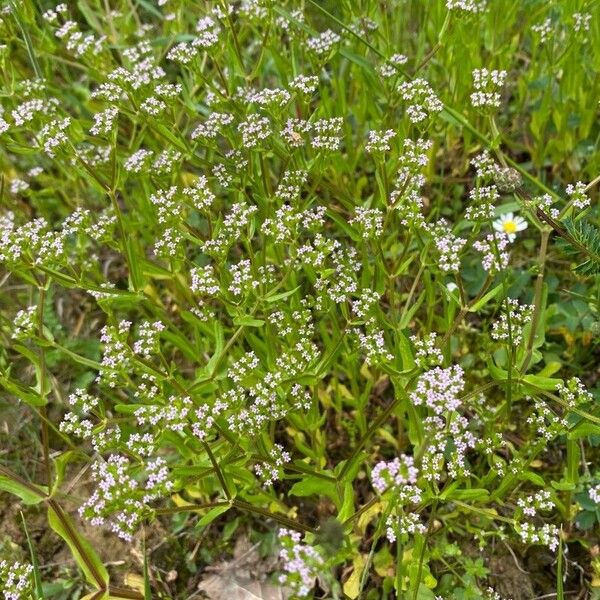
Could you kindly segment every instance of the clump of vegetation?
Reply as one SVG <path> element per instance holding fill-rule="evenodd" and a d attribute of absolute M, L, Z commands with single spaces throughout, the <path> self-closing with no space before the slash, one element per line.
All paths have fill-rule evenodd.
<path fill-rule="evenodd" d="M 5 3 L 1 11 L 0 213 L 2 446 L 0 473 L 0 576 L 3 598 L 225 598 L 232 585 L 261 584 L 292 598 L 433 599 L 600 597 L 599 523 L 600 519 L 600 234 L 598 221 L 600 24 L 597 0 L 270 1 L 90 0 L 56 5 L 29 0 Z M 231 558 L 245 576 L 215 578 Z"/>

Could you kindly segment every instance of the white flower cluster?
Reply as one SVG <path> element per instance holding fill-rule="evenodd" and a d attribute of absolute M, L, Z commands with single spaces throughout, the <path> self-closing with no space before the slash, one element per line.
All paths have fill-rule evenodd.
<path fill-rule="evenodd" d="M 482 152 L 471 159 L 470 164 L 475 168 L 477 177 L 483 179 L 494 178 L 498 170 L 498 166 L 491 156 L 489 150 L 485 148 Z"/>
<path fill-rule="evenodd" d="M 486 11 L 487 5 L 487 0 L 446 0 L 446 7 L 450 10 L 463 11 L 469 13 L 482 13 Z"/>
<path fill-rule="evenodd" d="M 291 101 L 291 95 L 287 90 L 280 88 L 271 89 L 269 88 L 264 88 L 257 91 L 252 90 L 245 93 L 244 98 L 247 104 L 257 104 L 265 109 L 272 108 L 283 108 Z"/>
<path fill-rule="evenodd" d="M 575 33 L 584 32 L 589 32 L 592 16 L 590 13 L 581 13 L 577 12 L 572 15 L 574 23 L 573 26 Z"/>
<path fill-rule="evenodd" d="M 526 422 L 534 427 L 538 436 L 548 442 L 567 431 L 569 425 L 567 419 L 556 415 L 541 399 L 534 399 L 534 412 L 527 418 Z"/>
<path fill-rule="evenodd" d="M 242 201 L 232 205 L 230 211 L 223 218 L 221 226 L 211 239 L 204 242 L 201 247 L 202 251 L 207 254 L 218 258 L 222 258 L 233 243 L 238 240 L 249 223 L 251 217 L 257 210 L 257 206 L 249 206 L 246 202 Z"/>
<path fill-rule="evenodd" d="M 355 215 L 349 222 L 349 223 L 358 227 L 361 236 L 363 240 L 375 239 L 381 236 L 383 232 L 383 214 L 382 210 L 360 207 L 355 208 Z"/>
<path fill-rule="evenodd" d="M 140 355 L 147 360 L 159 351 L 159 337 L 161 332 L 165 330 L 165 325 L 160 321 L 156 321 L 152 322 L 148 321 L 144 321 L 140 323 L 138 333 L 138 338 L 133 345 L 133 352 L 138 355 Z"/>
<path fill-rule="evenodd" d="M 517 299 L 511 298 L 506 298 L 506 309 L 497 321 L 493 323 L 491 335 L 495 340 L 511 344 L 512 348 L 520 345 L 523 339 L 523 333 L 526 325 L 530 323 L 532 318 L 534 307 L 533 305 L 521 305 Z"/>
<path fill-rule="evenodd" d="M 295 531 L 284 529 L 279 529 L 278 539 L 281 546 L 279 556 L 284 573 L 279 578 L 279 583 L 289 587 L 297 597 L 304 598 L 308 596 L 313 588 L 317 576 L 322 575 L 324 560 L 320 553 L 312 546 L 302 543 L 301 534 Z"/>
<path fill-rule="evenodd" d="M 362 290 L 359 298 L 353 301 L 351 306 L 353 314 L 362 319 L 366 318 L 369 313 L 379 302 L 381 295 L 370 289 L 366 288 Z"/>
<path fill-rule="evenodd" d="M 87 54 L 89 56 L 97 56 L 102 52 L 104 43 L 106 36 L 102 36 L 97 39 L 92 33 L 85 34 L 79 30 L 78 24 L 74 21 L 70 20 L 66 20 L 55 32 L 56 37 L 62 40 L 66 40 L 66 49 L 72 52 L 76 57 L 81 57 Z M 47 11 L 44 15 L 48 22 L 54 22 L 58 19 L 58 15 L 64 13 L 64 11 L 59 11 L 57 6 L 54 11 Z"/>
<path fill-rule="evenodd" d="M 118 109 L 115 107 L 109 107 L 109 108 L 99 113 L 97 113 L 93 116 L 94 124 L 89 130 L 91 134 L 96 136 L 109 134 L 113 130 L 115 118 L 118 116 Z"/>
<path fill-rule="evenodd" d="M 11 181 L 10 190 L 11 194 L 16 195 L 26 191 L 30 186 L 28 182 L 24 180 L 16 178 Z"/>
<path fill-rule="evenodd" d="M 322 57 L 329 53 L 335 45 L 339 43 L 341 39 L 339 35 L 329 29 L 316 36 L 308 39 L 306 43 L 308 49 L 316 54 L 317 56 Z"/>
<path fill-rule="evenodd" d="M 153 171 L 158 175 L 170 174 L 174 169 L 176 165 L 182 158 L 182 153 L 171 148 L 167 148 L 158 155 L 152 164 Z"/>
<path fill-rule="evenodd" d="M 139 524 L 151 511 L 149 504 L 155 500 L 168 494 L 174 485 L 169 479 L 169 471 L 165 461 L 159 458 L 146 462 L 142 468 L 142 479 L 133 476 L 130 460 L 122 455 L 111 454 L 106 461 L 98 460 L 92 464 L 92 477 L 97 485 L 94 492 L 79 509 L 79 514 L 90 521 L 92 525 L 99 526 L 107 522 L 114 533 L 127 542 L 131 542 Z"/>
<path fill-rule="evenodd" d="M 432 236 L 438 258 L 438 265 L 443 272 L 450 273 L 457 273 L 460 269 L 460 255 L 467 242 L 467 240 L 452 233 L 450 224 L 444 219 L 440 219 L 435 223 L 431 225 L 423 224 L 422 228 Z"/>
<path fill-rule="evenodd" d="M 205 296 L 217 296 L 220 291 L 219 283 L 214 274 L 214 269 L 212 265 L 207 265 L 203 267 L 194 267 L 191 271 L 191 289 L 193 292 L 201 294 Z"/>
<path fill-rule="evenodd" d="M 129 156 L 125 162 L 124 165 L 125 170 L 131 173 L 138 173 L 147 168 L 154 153 L 152 151 L 145 149 L 139 149 Z"/>
<path fill-rule="evenodd" d="M 436 367 L 423 373 L 419 378 L 414 391 L 409 394 L 410 400 L 417 406 L 424 405 L 430 409 L 436 414 L 440 415 L 447 411 L 456 411 L 461 405 L 461 401 L 458 394 L 463 390 L 465 384 L 464 379 L 464 371 L 459 365 L 455 365 L 447 368 Z"/>
<path fill-rule="evenodd" d="M 278 243 L 294 241 L 302 229 L 307 230 L 317 229 L 323 224 L 325 213 L 325 207 L 317 206 L 313 208 L 301 209 L 298 203 L 302 188 L 307 181 L 307 172 L 302 170 L 286 171 L 280 181 L 274 199 L 285 202 L 275 212 L 274 218 L 265 218 L 262 224 L 261 232 Z"/>
<path fill-rule="evenodd" d="M 271 124 L 269 119 L 267 117 L 256 114 L 250 114 L 246 119 L 238 125 L 238 130 L 242 137 L 242 144 L 244 148 L 251 149 L 258 146 L 272 134 Z"/>
<path fill-rule="evenodd" d="M 33 592 L 33 566 L 26 563 L 22 563 L 17 561 L 10 563 L 5 560 L 0 560 L 0 586 L 2 590 L 2 596 L 3 600 L 28 600 L 34 597 Z"/>
<path fill-rule="evenodd" d="M 165 404 L 153 404 L 141 406 L 134 412 L 138 426 L 142 427 L 146 426 L 150 426 L 155 436 L 157 436 L 163 431 L 168 431 L 182 433 L 193 418 L 192 414 L 193 404 L 189 397 L 170 396 Z M 147 401 L 157 402 L 159 391 L 155 381 L 147 379 L 151 384 L 144 389 L 140 389 L 140 396 L 144 396 Z"/>
<path fill-rule="evenodd" d="M 215 196 L 208 186 L 208 180 L 204 175 L 200 175 L 196 180 L 192 186 L 186 187 L 182 190 L 183 195 L 187 197 L 194 208 L 200 211 L 207 211 L 212 205 L 215 200 Z"/>
<path fill-rule="evenodd" d="M 416 349 L 415 360 L 416 365 L 420 368 L 435 366 L 440 365 L 443 361 L 443 356 L 441 350 L 436 346 L 437 338 L 437 333 L 433 332 L 425 335 L 422 339 L 415 335 L 410 336 L 410 339 L 413 343 Z"/>
<path fill-rule="evenodd" d="M 40 138 L 42 142 L 44 150 L 49 157 L 55 157 L 56 151 L 59 148 L 67 145 L 69 141 L 65 131 L 71 125 L 71 119 L 68 117 L 61 119 L 55 119 L 44 125 L 40 131 Z"/>
<path fill-rule="evenodd" d="M 391 461 L 380 461 L 373 468 L 371 475 L 371 482 L 373 487 L 380 496 L 386 493 L 392 494 L 394 503 L 398 503 L 402 505 L 409 503 L 416 504 L 421 501 L 422 495 L 422 490 L 416 485 L 419 474 L 419 469 L 415 466 L 413 457 L 404 454 Z"/>
<path fill-rule="evenodd" d="M 530 517 L 534 517 L 537 515 L 537 511 L 547 511 L 551 510 L 556 506 L 550 497 L 550 491 L 546 490 L 541 490 L 533 494 L 517 500 L 517 505 L 524 515 Z"/>
<path fill-rule="evenodd" d="M 35 331 L 37 326 L 37 320 L 36 316 L 37 310 L 37 305 L 33 305 L 24 310 L 19 310 L 15 316 L 13 323 L 12 339 L 28 339 Z"/>
<path fill-rule="evenodd" d="M 401 223 L 406 226 L 413 224 L 423 228 L 425 221 L 422 213 L 423 203 L 421 191 L 426 182 L 423 172 L 429 163 L 428 153 L 433 144 L 430 140 L 420 138 L 416 140 L 404 139 L 403 150 L 399 158 L 399 167 L 394 188 L 390 195 L 389 204 L 399 212 Z"/>
<path fill-rule="evenodd" d="M 196 34 L 192 41 L 180 42 L 171 48 L 167 54 L 167 58 L 172 61 L 187 65 L 195 59 L 202 50 L 207 50 L 215 46 L 219 40 L 220 26 L 210 16 L 206 16 L 198 21 L 196 28 Z"/>
<path fill-rule="evenodd" d="M 332 151 L 336 151 L 340 148 L 341 139 L 340 135 L 344 120 L 340 117 L 321 119 L 314 122 L 311 129 L 314 133 L 311 142 L 312 147 L 324 150 Z"/>
<path fill-rule="evenodd" d="M 566 188 L 566 193 L 569 197 L 569 201 L 573 204 L 573 206 L 581 210 L 585 209 L 587 207 L 592 203 L 589 197 L 586 192 L 586 186 L 583 182 L 579 181 L 574 184 L 569 184 Z"/>
<path fill-rule="evenodd" d="M 501 96 L 498 90 L 504 86 L 507 75 L 507 71 L 503 70 L 488 70 L 486 67 L 481 69 L 475 69 L 472 74 L 474 87 L 475 91 L 470 96 L 472 105 L 476 107 L 500 107 L 501 100 Z"/>
<path fill-rule="evenodd" d="M 484 186 L 473 189 L 469 192 L 469 197 L 471 201 L 465 212 L 465 218 L 469 221 L 488 221 L 493 218 L 495 205 L 500 197 L 498 190 L 494 184 L 489 186 Z"/>
<path fill-rule="evenodd" d="M 555 220 L 559 218 L 560 212 L 558 208 L 551 206 L 554 204 L 554 200 L 550 194 L 543 194 L 545 195 L 538 196 L 533 199 L 534 206 L 537 206 L 544 211 L 549 214 L 549 216 Z"/>
<path fill-rule="evenodd" d="M 390 78 L 400 74 L 400 70 L 402 66 L 408 62 L 408 58 L 402 54 L 396 53 L 391 56 L 386 63 L 383 64 L 378 67 L 378 71 L 380 75 L 384 78 Z"/>
<path fill-rule="evenodd" d="M 422 78 L 417 78 L 411 81 L 405 81 L 399 85 L 398 90 L 403 100 L 409 103 L 406 112 L 411 122 L 417 124 L 423 121 L 432 113 L 442 112 L 443 104 L 433 90 L 428 82 Z"/>
<path fill-rule="evenodd" d="M 364 322 L 364 331 L 359 328 L 355 328 L 351 331 L 356 335 L 361 353 L 365 358 L 367 365 L 375 365 L 384 362 L 390 361 L 394 359 L 393 354 L 388 349 L 385 340 L 383 330 L 377 327 L 377 322 L 375 318 L 371 317 Z"/>
<path fill-rule="evenodd" d="M 105 383 L 112 388 L 116 386 L 118 379 L 120 373 L 128 371 L 131 359 L 131 350 L 127 343 L 127 339 L 131 326 L 131 322 L 122 319 L 117 326 L 108 325 L 103 327 L 100 340 L 104 344 L 104 348 L 100 371 L 96 380 L 99 383 Z"/>
<path fill-rule="evenodd" d="M 231 124 L 234 119 L 233 115 L 228 113 L 212 112 L 205 121 L 205 122 L 198 125 L 191 133 L 191 139 L 195 140 L 199 138 L 208 139 L 214 139 L 221 132 L 223 128 Z"/>
<path fill-rule="evenodd" d="M 290 88 L 307 96 L 311 96 L 317 89 L 319 84 L 319 80 L 318 76 L 314 75 L 307 76 L 302 74 L 295 76 L 290 82 L 289 85 Z"/>
<path fill-rule="evenodd" d="M 282 478 L 283 466 L 291 461 L 291 455 L 279 444 L 275 444 L 269 453 L 270 462 L 265 462 L 257 463 L 254 467 L 255 472 L 260 478 L 264 487 L 270 486 L 276 481 Z"/>
<path fill-rule="evenodd" d="M 509 263 L 510 254 L 506 249 L 510 243 L 510 239 L 508 234 L 501 232 L 495 232 L 487 235 L 485 239 L 474 242 L 473 248 L 482 253 L 482 263 L 484 270 L 491 274 L 494 274 L 506 269 Z"/>
<path fill-rule="evenodd" d="M 560 383 L 557 387 L 557 391 L 560 397 L 566 404 L 568 408 L 572 409 L 578 406 L 589 403 L 594 401 L 594 397 L 587 389 L 578 377 L 572 377 L 565 383 Z"/>
<path fill-rule="evenodd" d="M 424 405 L 435 414 L 424 419 L 424 436 L 429 441 L 423 455 L 421 470 L 424 478 L 430 481 L 440 481 L 444 468 L 449 478 L 467 477 L 471 474 L 466 455 L 469 450 L 477 447 L 478 439 L 469 429 L 470 421 L 459 412 L 462 406 L 462 400 L 459 395 L 464 388 L 464 372 L 458 364 L 444 369 L 436 367 L 427 371 L 420 376 L 414 391 L 409 394 L 410 399 L 416 406 Z"/>
<path fill-rule="evenodd" d="M 394 543 L 399 536 L 405 542 L 409 536 L 413 536 L 417 533 L 422 534 L 426 534 L 427 527 L 422 523 L 418 514 L 414 513 L 404 513 L 406 514 L 390 515 L 386 520 L 386 537 L 390 543 Z"/>
<path fill-rule="evenodd" d="M 390 140 L 396 136 L 396 132 L 390 129 L 383 131 L 370 131 L 368 135 L 368 142 L 365 147 L 365 152 L 376 154 L 383 154 L 391 150 L 390 144 Z"/>
<path fill-rule="evenodd" d="M 544 524 L 541 528 L 537 528 L 533 523 L 527 522 L 523 523 L 515 523 L 515 530 L 525 544 L 539 544 L 547 546 L 551 551 L 555 552 L 559 545 L 559 530 L 555 525 L 549 524 Z"/>
<path fill-rule="evenodd" d="M 532 30 L 540 36 L 540 43 L 544 43 L 548 41 L 551 37 L 554 30 L 553 22 L 551 18 L 547 18 L 542 22 L 538 24 L 532 26 Z"/>

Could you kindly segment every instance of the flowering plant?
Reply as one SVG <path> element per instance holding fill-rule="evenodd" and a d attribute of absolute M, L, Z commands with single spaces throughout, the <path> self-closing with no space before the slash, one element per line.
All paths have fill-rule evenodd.
<path fill-rule="evenodd" d="M 243 534 L 259 546 L 264 578 L 295 597 L 497 598 L 517 595 L 520 588 L 505 589 L 493 565 L 508 560 L 518 567 L 534 555 L 546 578 L 530 595 L 565 594 L 565 585 L 576 585 L 573 562 L 591 582 L 598 565 L 590 549 L 600 518 L 600 472 L 596 472 L 600 419 L 597 363 L 600 255 L 597 191 L 600 157 L 588 150 L 598 137 L 597 99 L 584 81 L 598 80 L 598 27 L 586 3 L 557 0 L 532 11 L 508 0 L 433 0 L 427 3 L 344 3 L 255 1 L 186 3 L 179 0 L 84 2 L 44 7 L 28 0 L 1 8 L 3 87 L 0 115 L 0 286 L 3 341 L 0 380 L 15 435 L 8 438 L 0 467 L 0 487 L 28 506 L 45 506 L 48 526 L 66 543 L 82 576 L 61 597 L 117 598 L 186 597 Z M 0 563 L 4 598 L 50 597 L 50 582 L 30 540 L 31 564 L 8 557 Z M 135 557 L 117 564 L 96 540 L 104 533 Z M 20 422 L 37 445 L 27 460 Z M 165 542 L 171 551 L 162 566 L 156 552 Z M 473 559 L 473 539 L 484 556 Z"/>

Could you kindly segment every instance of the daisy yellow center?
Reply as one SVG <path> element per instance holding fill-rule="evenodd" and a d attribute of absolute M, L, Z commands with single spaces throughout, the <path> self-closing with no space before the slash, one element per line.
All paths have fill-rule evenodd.
<path fill-rule="evenodd" d="M 517 227 L 514 221 L 505 221 L 503 225 L 504 232 L 509 233 L 513 233 L 517 231 Z"/>

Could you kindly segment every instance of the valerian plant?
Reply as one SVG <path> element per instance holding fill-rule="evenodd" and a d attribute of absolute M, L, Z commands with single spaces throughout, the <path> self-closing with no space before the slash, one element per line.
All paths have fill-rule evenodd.
<path fill-rule="evenodd" d="M 560 598 L 598 584 L 599 566 L 590 552 L 600 520 L 598 82 L 600 69 L 598 2 L 584 0 L 274 1 L 91 1 L 53 5 L 31 1 L 3 3 L 1 25 L 2 101 L 0 109 L 2 348 L 0 382 L 10 411 L 25 406 L 39 440 L 34 454 L 13 442 L 0 467 L 0 487 L 26 505 L 46 505 L 47 525 L 65 541 L 91 592 L 89 598 L 189 597 L 194 588 L 191 565 L 219 560 L 220 531 L 226 540 L 249 531 L 272 559 L 269 575 L 273 584 L 297 598 L 530 598 L 549 589 Z M 102 550 L 81 533 L 98 528 L 138 549 L 158 524 L 208 548 L 201 559 L 190 549 L 177 571 L 189 570 L 192 586 L 170 587 L 155 575 L 151 552 L 143 557 L 143 583 L 137 587 L 101 561 Z M 53 597 L 48 578 L 31 542 L 31 565 L 11 557 L 0 562 L 4 599 Z M 527 556 L 542 579 L 517 585 L 498 576 L 498 560 L 524 573 Z"/>

